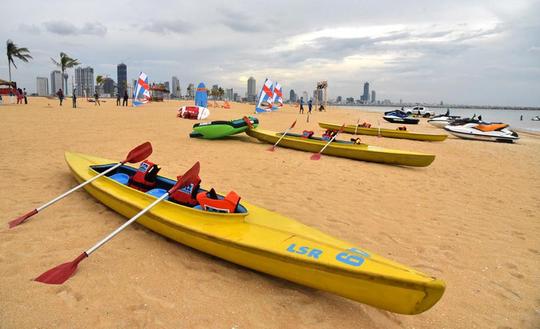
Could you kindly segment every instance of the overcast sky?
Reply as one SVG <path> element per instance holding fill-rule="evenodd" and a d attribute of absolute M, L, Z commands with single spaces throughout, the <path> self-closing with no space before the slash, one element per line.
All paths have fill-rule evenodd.
<path fill-rule="evenodd" d="M 287 1 L 275 0 L 268 2 L 246 1 L 84 1 L 26 0 L 8 14 L 4 13 L 0 22 L 1 41 L 12 39 L 17 45 L 29 48 L 34 58 L 28 65 L 17 60 L 18 69 L 12 71 L 14 81 L 34 92 L 36 76 L 48 76 L 54 68 L 49 57 L 58 57 L 61 51 L 94 68 L 95 74 L 109 75 L 116 81 L 116 65 L 122 61 L 128 65 L 128 79 L 135 78 L 141 70 L 147 73 L 152 81 L 166 81 L 177 75 L 184 93 L 188 83 L 203 81 L 208 85 L 217 84 L 245 95 L 248 76 L 256 77 L 258 89 L 266 76 L 281 82 L 287 97 L 291 88 L 300 93 L 305 90 L 311 94 L 317 80 L 328 80 L 330 98 L 338 96 L 360 98 L 365 80 L 369 82 L 379 99 L 413 102 L 436 102 L 505 105 L 540 106 L 540 1 L 526 0 L 498 1 L 450 0 L 430 1 Z M 0 62 L 0 78 L 8 79 L 7 60 L 5 54 Z"/>

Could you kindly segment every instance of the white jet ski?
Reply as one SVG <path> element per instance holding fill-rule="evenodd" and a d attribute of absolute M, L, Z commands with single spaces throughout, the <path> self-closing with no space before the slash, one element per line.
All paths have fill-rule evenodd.
<path fill-rule="evenodd" d="M 444 127 L 445 130 L 458 137 L 465 139 L 469 139 L 487 141 L 512 143 L 519 139 L 518 133 L 508 129 L 509 125 L 501 123 L 486 123 L 482 122 L 480 123 L 468 123 L 461 125 L 448 125 Z"/>

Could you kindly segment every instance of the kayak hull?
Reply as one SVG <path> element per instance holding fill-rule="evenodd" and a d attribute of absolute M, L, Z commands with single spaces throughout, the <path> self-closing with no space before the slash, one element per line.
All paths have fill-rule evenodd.
<path fill-rule="evenodd" d="M 378 136 L 392 138 L 426 141 L 443 141 L 447 138 L 447 134 L 431 134 L 415 133 L 411 132 L 380 128 L 373 128 L 357 127 L 353 125 L 348 125 L 344 127 L 344 132 L 352 134 L 367 135 L 374 136 Z M 338 130 L 341 128 L 341 125 L 323 122 L 319 122 L 320 128 Z"/>
<path fill-rule="evenodd" d="M 249 212 L 236 214 L 210 213 L 183 206 L 167 201 L 163 201 L 137 220 L 140 224 L 168 238 L 201 251 L 243 266 L 297 283 L 323 290 L 364 303 L 394 312 L 406 314 L 417 314 L 429 309 L 441 298 L 445 288 L 444 282 L 426 275 L 367 251 L 356 248 L 351 244 L 337 239 L 283 216 L 244 202 L 241 203 Z M 154 201 L 154 197 L 121 184 L 107 177 L 102 177 L 83 187 L 96 199 L 125 217 L 131 217 Z M 92 166 L 110 164 L 114 161 L 82 154 L 66 152 L 66 161 L 78 182 L 90 179 L 98 173 Z"/>
<path fill-rule="evenodd" d="M 388 164 L 399 165 L 423 167 L 430 165 L 436 159 L 434 155 L 389 149 L 363 144 L 355 144 L 347 142 L 333 142 L 324 150 L 323 154 L 358 160 Z M 320 151 L 327 142 L 319 140 L 287 135 L 280 141 L 279 146 L 309 152 L 316 153 Z M 283 134 L 259 129 L 249 129 L 245 132 L 250 136 L 274 145 Z"/>
<path fill-rule="evenodd" d="M 190 137 L 194 138 L 213 139 L 217 139 L 244 132 L 249 128 L 248 124 L 242 119 L 236 119 L 238 120 L 224 121 L 211 121 L 213 122 L 195 124 L 193 127 L 193 131 L 190 135 Z M 256 127 L 258 126 L 258 119 L 250 117 L 250 121 L 253 126 Z"/>

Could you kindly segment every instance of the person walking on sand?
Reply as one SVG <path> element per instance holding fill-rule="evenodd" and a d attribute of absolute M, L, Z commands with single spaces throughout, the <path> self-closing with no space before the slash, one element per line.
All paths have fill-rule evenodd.
<path fill-rule="evenodd" d="M 22 97 L 23 92 L 21 88 L 17 88 L 17 104 L 22 104 L 23 96 Z"/>
<path fill-rule="evenodd" d="M 118 92 L 116 96 L 117 96 L 116 99 L 116 106 L 120 106 L 120 102 L 121 96 L 120 98 L 120 93 Z"/>
<path fill-rule="evenodd" d="M 58 99 L 59 97 L 60 106 L 62 106 L 62 103 L 64 98 L 64 94 L 62 90 L 63 89 L 59 89 L 57 93 Z"/>
<path fill-rule="evenodd" d="M 26 89 L 24 88 L 23 87 L 23 92 L 24 104 L 28 104 L 27 95 Z"/>
<path fill-rule="evenodd" d="M 96 91 L 94 95 L 94 99 L 95 103 L 94 101 L 95 106 L 98 105 L 100 106 L 99 95 L 97 91 Z"/>
<path fill-rule="evenodd" d="M 308 102 L 308 114 L 311 114 L 312 110 L 312 102 L 311 98 Z"/>
<path fill-rule="evenodd" d="M 122 106 L 128 106 L 128 98 L 129 100 L 128 94 L 126 89 L 124 92 Z"/>
<path fill-rule="evenodd" d="M 300 103 L 299 114 L 303 114 L 304 112 L 303 103 L 304 105 L 303 98 L 302 96 L 300 99 Z"/>

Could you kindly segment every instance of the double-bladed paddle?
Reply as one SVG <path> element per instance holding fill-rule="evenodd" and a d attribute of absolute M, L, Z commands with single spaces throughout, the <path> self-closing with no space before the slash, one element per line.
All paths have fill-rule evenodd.
<path fill-rule="evenodd" d="M 97 179 L 98 178 L 112 171 L 127 162 L 132 163 L 136 163 L 145 160 L 152 152 L 152 147 L 150 142 L 146 142 L 131 150 L 128 154 L 124 160 L 115 165 L 101 173 L 82 183 L 78 185 L 66 192 L 41 206 L 9 222 L 9 228 L 12 228 L 16 226 L 21 224 L 29 218 L 51 205 L 62 199 L 73 192 Z"/>
<path fill-rule="evenodd" d="M 45 272 L 35 279 L 36 281 L 48 284 L 61 284 L 68 280 L 75 272 L 79 263 L 83 260 L 88 257 L 99 248 L 106 243 L 132 223 L 177 190 L 188 184 L 198 176 L 200 169 L 200 165 L 197 161 L 184 175 L 176 177 L 178 180 L 176 184 L 164 194 L 118 228 L 99 242 L 78 256 L 77 258 L 70 262 L 64 263 Z"/>
<path fill-rule="evenodd" d="M 280 141 L 284 138 L 291 129 L 294 128 L 295 125 L 297 121 L 297 119 L 295 119 L 295 120 L 292 124 L 283 134 L 274 145 L 267 149 L 269 151 L 275 151 L 276 146 L 278 145 Z"/>
<path fill-rule="evenodd" d="M 343 132 L 343 131 L 345 127 L 345 122 L 341 127 L 340 129 L 326 144 L 319 152 L 312 155 L 311 155 L 310 159 L 313 160 L 319 160 L 321 157 L 322 152 L 324 151 L 337 136 L 338 135 Z"/>

